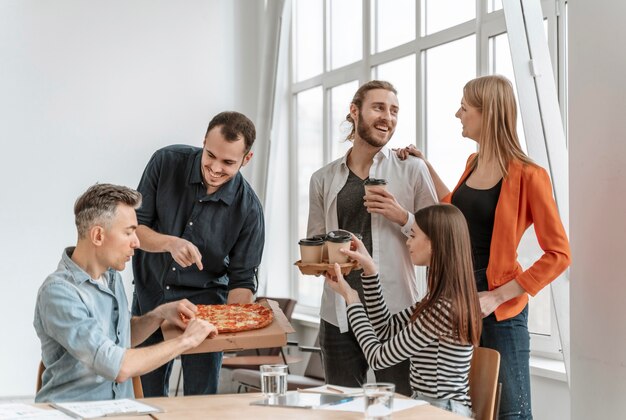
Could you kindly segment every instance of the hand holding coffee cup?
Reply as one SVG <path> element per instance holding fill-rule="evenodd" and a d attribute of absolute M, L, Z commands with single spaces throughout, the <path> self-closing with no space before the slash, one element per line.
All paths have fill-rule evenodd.
<path fill-rule="evenodd" d="M 393 195 L 386 188 L 386 181 L 377 179 L 369 179 L 364 182 L 365 188 L 364 205 L 369 213 L 379 214 L 392 222 L 396 223 L 403 227 L 408 221 L 408 211 L 401 206 Z"/>
<path fill-rule="evenodd" d="M 326 242 L 328 250 L 329 264 L 339 263 L 340 264 L 347 263 L 349 260 L 348 256 L 340 251 L 341 249 L 350 250 L 352 240 L 352 236 L 349 232 L 342 230 L 336 230 L 328 233 L 326 237 Z"/>
<path fill-rule="evenodd" d="M 376 266 L 373 260 L 364 244 L 361 239 L 360 235 L 356 234 L 352 234 L 352 243 L 350 249 L 342 249 L 340 252 L 345 255 L 350 259 L 358 262 L 360 266 L 363 270 L 363 274 L 369 276 L 377 273 L 378 271 Z"/>
<path fill-rule="evenodd" d="M 369 194 L 374 193 L 377 191 L 384 190 L 386 189 L 387 181 L 384 179 L 370 178 L 368 178 L 363 182 L 365 190 L 365 194 Z"/>

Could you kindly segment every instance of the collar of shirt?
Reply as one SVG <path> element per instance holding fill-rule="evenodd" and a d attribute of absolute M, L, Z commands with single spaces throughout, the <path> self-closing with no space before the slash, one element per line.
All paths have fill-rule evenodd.
<path fill-rule="evenodd" d="M 219 187 L 215 193 L 211 194 L 206 194 L 206 188 L 202 177 L 201 166 L 201 158 L 204 149 L 201 148 L 193 158 L 189 174 L 188 181 L 189 184 L 200 184 L 202 193 L 200 198 L 204 201 L 216 201 L 220 200 L 230 206 L 235 198 L 238 189 L 241 182 L 242 176 L 239 170 L 237 173 L 231 180 Z"/>
<path fill-rule="evenodd" d="M 71 257 L 76 247 L 68 247 L 63 251 L 62 260 L 65 265 L 72 276 L 72 278 L 76 285 L 80 285 L 86 281 L 90 281 L 99 288 L 107 293 L 111 293 L 106 286 L 95 279 L 93 279 L 79 266 L 71 259 Z M 110 280 L 113 271 L 112 269 L 108 269 L 102 276 L 110 288 L 111 284 Z"/>
<path fill-rule="evenodd" d="M 378 163 L 379 162 L 383 159 L 389 159 L 389 154 L 393 151 L 385 146 L 384 146 L 374 155 L 373 159 L 374 163 Z M 350 148 L 346 153 L 341 160 L 341 166 L 345 168 L 345 169 L 349 169 L 347 163 L 347 159 L 352 150 L 352 148 Z M 371 172 L 370 170 L 370 174 L 371 176 Z"/>

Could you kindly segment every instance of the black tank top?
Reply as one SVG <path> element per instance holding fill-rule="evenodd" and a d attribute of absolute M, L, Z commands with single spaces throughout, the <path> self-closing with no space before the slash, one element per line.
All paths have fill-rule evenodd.
<path fill-rule="evenodd" d="M 459 208 L 464 215 L 468 224 L 475 270 L 483 269 L 487 267 L 489 260 L 491 242 L 493 230 L 496 206 L 499 198 L 502 184 L 502 178 L 494 187 L 484 190 L 475 189 L 468 186 L 465 180 L 452 196 L 452 204 Z"/>

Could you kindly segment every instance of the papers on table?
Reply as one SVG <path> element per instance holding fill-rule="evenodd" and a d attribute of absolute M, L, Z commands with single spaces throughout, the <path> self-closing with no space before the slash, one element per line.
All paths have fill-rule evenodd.
<path fill-rule="evenodd" d="M 156 407 L 130 399 L 122 399 L 118 400 L 79 402 L 55 403 L 52 406 L 72 416 L 82 418 L 92 418 L 125 415 L 141 415 L 150 413 L 161 412 L 162 410 Z"/>
<path fill-rule="evenodd" d="M 324 394 L 335 395 L 354 396 L 363 395 L 363 391 L 362 388 L 347 387 L 329 384 L 326 384 L 321 386 L 311 388 L 299 389 L 298 388 L 298 392 L 305 393 L 311 393 Z"/>
<path fill-rule="evenodd" d="M 324 410 L 345 411 L 365 413 L 365 402 L 363 397 L 359 397 L 344 403 L 328 406 L 322 406 L 318 409 Z M 422 400 L 394 398 L 393 405 L 393 412 L 401 411 L 403 410 L 422 405 L 427 405 L 428 403 Z"/>
<path fill-rule="evenodd" d="M 46 410 L 22 403 L 2 403 L 0 406 L 0 420 L 17 419 L 73 419 L 73 418 L 63 413 L 56 410 Z"/>

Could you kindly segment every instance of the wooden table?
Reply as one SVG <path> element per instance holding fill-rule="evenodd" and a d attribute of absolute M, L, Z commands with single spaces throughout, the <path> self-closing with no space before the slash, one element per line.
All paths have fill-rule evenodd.
<path fill-rule="evenodd" d="M 147 420 L 151 419 L 164 420 L 197 420 L 210 418 L 243 420 L 248 419 L 260 420 L 289 419 L 306 420 L 329 419 L 338 419 L 342 420 L 357 419 L 362 420 L 364 417 L 362 413 L 353 412 L 276 407 L 258 406 L 251 406 L 250 402 L 261 399 L 263 394 L 257 393 L 243 393 L 239 394 L 224 394 L 205 396 L 171 397 L 147 398 L 137 400 L 161 408 L 165 412 L 139 416 L 115 416 L 115 420 Z M 394 413 L 392 417 L 393 420 L 411 419 L 446 420 L 464 419 L 466 418 L 429 405 L 422 405 Z M 42 408 L 50 408 L 49 404 L 35 404 Z"/>
<path fill-rule="evenodd" d="M 191 420 L 212 418 L 223 419 L 252 419 L 256 420 L 293 419 L 301 420 L 316 419 L 363 419 L 363 413 L 338 411 L 275 407 L 259 406 L 250 406 L 250 402 L 261 399 L 262 395 L 258 393 L 244 393 L 240 394 L 224 394 L 208 396 L 197 396 L 170 398 L 148 398 L 140 401 L 163 408 L 165 412 L 152 414 L 153 419 L 187 419 Z M 393 413 L 393 420 L 408 419 L 423 419 L 446 420 L 463 419 L 463 417 L 429 405 L 424 405 Z"/>

